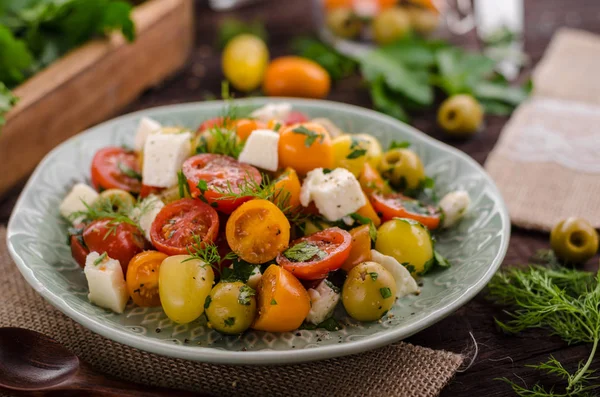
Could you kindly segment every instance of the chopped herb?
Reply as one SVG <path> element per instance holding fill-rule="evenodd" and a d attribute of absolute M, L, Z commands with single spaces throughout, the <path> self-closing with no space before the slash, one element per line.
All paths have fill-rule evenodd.
<path fill-rule="evenodd" d="M 323 174 L 325 174 L 325 175 L 330 173 L 334 170 L 328 168 L 324 168 L 323 170 Z"/>
<path fill-rule="evenodd" d="M 324 329 L 330 332 L 333 332 L 342 329 L 340 323 L 332 317 L 331 317 L 316 325 L 309 323 L 304 323 L 298 328 L 304 330 L 309 330 Z"/>
<path fill-rule="evenodd" d="M 281 128 L 281 124 L 278 122 L 277 122 L 274 127 L 274 129 L 273 127 L 274 131 L 278 132 L 280 129 Z"/>
<path fill-rule="evenodd" d="M 251 297 L 256 295 L 256 294 L 255 290 L 247 285 L 242 285 L 244 286 L 240 287 L 240 292 L 238 296 L 238 302 L 242 305 L 248 306 L 252 303 Z"/>
<path fill-rule="evenodd" d="M 415 274 L 416 272 L 416 268 L 411 264 L 407 262 L 402 263 L 402 264 L 411 274 Z"/>
<path fill-rule="evenodd" d="M 380 288 L 380 293 L 383 298 L 386 299 L 392 296 L 392 294 L 390 288 L 386 287 L 382 288 Z"/>
<path fill-rule="evenodd" d="M 235 317 L 230 317 L 224 320 L 224 325 L 230 327 L 234 326 L 235 322 Z"/>
<path fill-rule="evenodd" d="M 436 261 L 436 265 L 443 268 L 447 268 L 451 267 L 451 263 L 443 256 L 436 250 L 434 250 L 434 257 Z"/>
<path fill-rule="evenodd" d="M 212 301 L 212 299 L 210 295 L 208 295 L 205 300 L 204 307 L 204 309 L 208 309 Z"/>
<path fill-rule="evenodd" d="M 304 126 L 300 126 L 291 131 L 298 134 L 306 135 L 305 144 L 306 147 L 311 147 L 311 146 L 318 138 L 320 143 L 322 143 L 324 139 L 324 136 L 313 131 L 309 129 Z"/>
<path fill-rule="evenodd" d="M 122 162 L 118 162 L 117 165 L 118 169 L 125 175 L 131 178 L 141 181 L 142 179 L 142 174 L 137 171 Z"/>
<path fill-rule="evenodd" d="M 411 143 L 407 141 L 402 141 L 400 142 L 396 141 L 392 141 L 390 144 L 390 145 L 388 150 L 397 149 L 409 148 L 411 145 Z"/>
<path fill-rule="evenodd" d="M 375 243 L 376 243 L 377 239 L 377 229 L 372 221 L 370 224 L 369 222 L 369 234 L 372 242 Z"/>
<path fill-rule="evenodd" d="M 95 261 L 94 259 L 93 265 L 96 266 L 97 266 L 103 262 L 107 257 L 107 252 L 103 252 Z"/>
<path fill-rule="evenodd" d="M 199 180 L 197 184 L 197 187 L 203 195 L 208 189 L 208 186 L 206 181 L 204 180 Z"/>
<path fill-rule="evenodd" d="M 283 252 L 283 255 L 288 259 L 293 262 L 305 262 L 315 260 L 312 258 L 324 259 L 328 254 L 324 251 L 323 251 L 316 245 L 306 241 L 303 241 L 290 248 Z"/>
<path fill-rule="evenodd" d="M 373 281 L 376 281 L 378 277 L 378 273 L 376 272 L 370 272 L 369 275 Z"/>
<path fill-rule="evenodd" d="M 353 213 L 349 216 L 353 219 L 363 225 L 367 225 L 373 222 L 372 221 L 370 218 L 361 215 L 357 213 Z"/>
<path fill-rule="evenodd" d="M 354 137 L 351 138 L 351 143 L 350 148 L 351 152 L 347 155 L 346 159 L 355 159 L 363 156 L 367 153 L 367 149 L 363 148 L 362 145 L 364 141 L 358 138 Z"/>
<path fill-rule="evenodd" d="M 270 303 L 272 305 L 276 305 L 278 304 L 276 300 L 273 298 L 272 299 Z"/>

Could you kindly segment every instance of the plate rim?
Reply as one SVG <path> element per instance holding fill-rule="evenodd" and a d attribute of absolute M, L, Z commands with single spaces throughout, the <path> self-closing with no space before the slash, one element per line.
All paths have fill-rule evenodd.
<path fill-rule="evenodd" d="M 98 124 L 85 130 L 62 142 L 45 155 L 27 181 L 15 205 L 8 223 L 6 241 L 10 255 L 25 279 L 44 299 L 67 316 L 93 332 L 112 340 L 144 351 L 170 357 L 216 364 L 241 365 L 266 365 L 289 364 L 321 360 L 361 353 L 385 346 L 406 338 L 442 320 L 473 299 L 487 284 L 500 266 L 507 252 L 511 233 L 510 220 L 505 202 L 496 185 L 481 165 L 465 153 L 447 144 L 437 140 L 409 125 L 391 117 L 373 110 L 355 105 L 332 101 L 279 97 L 235 99 L 236 104 L 261 104 L 275 102 L 289 102 L 293 104 L 322 104 L 329 108 L 350 109 L 360 114 L 379 119 L 383 122 L 392 125 L 399 125 L 410 134 L 418 137 L 427 144 L 458 157 L 478 169 L 497 199 L 500 206 L 499 212 L 502 223 L 502 242 L 499 250 L 485 272 L 478 280 L 463 291 L 457 298 L 437 309 L 419 321 L 399 330 L 392 328 L 387 332 L 345 343 L 288 351 L 266 349 L 257 351 L 231 351 L 201 346 L 169 344 L 168 342 L 144 337 L 127 331 L 110 327 L 99 322 L 93 317 L 70 307 L 61 297 L 51 292 L 42 285 L 11 243 L 11 237 L 15 234 L 14 227 L 15 219 L 22 210 L 24 194 L 49 160 L 65 145 L 84 136 L 125 120 L 144 116 L 150 111 L 167 113 L 174 110 L 183 111 L 210 105 L 224 104 L 226 101 L 198 101 L 152 107 L 125 114 Z"/>

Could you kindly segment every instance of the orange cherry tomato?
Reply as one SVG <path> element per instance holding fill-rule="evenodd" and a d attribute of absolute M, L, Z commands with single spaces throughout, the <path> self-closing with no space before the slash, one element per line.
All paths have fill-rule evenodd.
<path fill-rule="evenodd" d="M 370 195 L 375 192 L 382 192 L 387 193 L 391 192 L 389 185 L 384 181 L 381 175 L 378 170 L 369 163 L 365 162 L 362 172 L 359 176 L 358 180 L 364 192 L 368 195 Z"/>
<path fill-rule="evenodd" d="M 253 329 L 271 332 L 287 332 L 297 329 L 302 323 L 310 311 L 310 298 L 306 290 L 297 278 L 296 278 L 288 271 L 283 268 L 276 265 L 270 265 L 263 274 L 257 288 L 257 297 L 258 314 L 252 326 Z"/>
<path fill-rule="evenodd" d="M 366 204 L 355 212 L 358 214 L 371 220 L 373 223 L 375 227 L 379 227 L 381 224 L 381 220 L 377 213 L 370 202 L 367 196 L 365 194 Z"/>
<path fill-rule="evenodd" d="M 200 154 L 186 159 L 182 167 L 183 172 L 188 182 L 192 197 L 197 197 L 213 206 L 221 212 L 228 214 L 232 213 L 235 209 L 248 200 L 252 199 L 252 197 L 227 197 L 228 193 L 238 194 L 243 186 L 250 181 L 260 184 L 262 180 L 260 172 L 254 167 L 250 165 L 241 163 L 231 157 L 215 154 Z M 200 181 L 204 182 L 205 191 L 201 191 L 199 186 Z"/>
<path fill-rule="evenodd" d="M 353 4 L 353 0 L 324 0 L 323 3 L 324 8 L 329 11 L 330 10 L 337 8 L 351 8 Z"/>
<path fill-rule="evenodd" d="M 428 9 L 437 13 L 439 13 L 438 9 L 435 5 L 432 0 L 409 0 L 409 3 Z"/>
<path fill-rule="evenodd" d="M 275 194 L 273 200 L 281 208 L 297 209 L 300 205 L 300 199 L 301 183 L 295 170 L 288 167 L 284 171 L 275 181 L 274 186 Z"/>
<path fill-rule="evenodd" d="M 263 84 L 263 91 L 268 96 L 285 96 L 292 97 L 323 98 L 327 96 L 330 90 L 331 82 L 329 75 L 325 69 L 315 62 L 305 58 L 294 56 L 286 56 L 275 59 L 271 62 L 267 68 Z"/>
<path fill-rule="evenodd" d="M 262 122 L 258 120 L 248 119 L 241 119 L 236 121 L 235 126 L 236 133 L 239 138 L 244 141 L 247 140 L 250 135 L 254 130 L 259 129 L 263 129 L 267 126 Z"/>
<path fill-rule="evenodd" d="M 139 193 L 141 188 L 141 181 L 140 166 L 138 161 L 138 157 L 133 151 L 129 151 L 120 147 L 107 147 L 98 151 L 93 158 L 91 168 L 91 180 L 92 184 L 96 190 L 119 189 L 125 190 L 135 194 Z"/>
<path fill-rule="evenodd" d="M 332 168 L 334 160 L 333 155 L 333 151 L 331 139 L 324 127 L 317 123 L 305 123 L 297 124 L 287 127 L 280 132 L 279 147 L 278 152 L 280 165 L 285 168 L 289 167 L 295 169 L 299 174 L 304 175 L 313 169 L 321 167 L 326 168 Z"/>
<path fill-rule="evenodd" d="M 323 279 L 327 276 L 329 272 L 339 269 L 348 258 L 351 248 L 351 235 L 347 232 L 337 227 L 333 227 L 301 238 L 291 243 L 289 249 L 278 255 L 277 259 L 277 263 L 284 268 L 300 279 L 307 280 Z"/>
<path fill-rule="evenodd" d="M 141 307 L 152 307 L 161 305 L 158 286 L 159 270 L 162 261 L 169 256 L 165 254 L 157 251 L 145 251 L 138 254 L 131 259 L 127 270 L 126 281 L 128 292 L 135 304 Z"/>
<path fill-rule="evenodd" d="M 353 268 L 359 264 L 371 260 L 371 238 L 369 225 L 361 225 L 361 226 L 354 228 L 349 232 L 352 238 L 351 249 L 348 258 L 342 265 L 342 269 L 348 272 Z"/>
<path fill-rule="evenodd" d="M 380 10 L 381 10 L 395 6 L 398 2 L 398 0 L 376 0 L 376 2 L 378 5 Z"/>
<path fill-rule="evenodd" d="M 231 214 L 226 226 L 226 235 L 227 241 L 232 250 L 242 259 L 250 263 L 257 264 L 264 263 L 274 259 L 277 255 L 288 247 L 290 236 L 290 223 L 281 210 L 274 204 L 268 200 L 256 199 L 243 204 Z"/>
<path fill-rule="evenodd" d="M 426 226 L 430 230 L 434 230 L 439 227 L 441 219 L 441 212 L 436 207 L 422 205 L 419 201 L 405 196 L 399 193 L 391 193 L 387 194 L 377 193 L 371 194 L 371 202 L 375 210 L 379 213 L 385 222 L 394 218 L 407 218 L 415 220 Z"/>
<path fill-rule="evenodd" d="M 152 243 L 156 249 L 169 255 L 184 255 L 189 253 L 189 249 L 199 240 L 202 246 L 206 244 L 211 243 L 215 240 L 219 229 L 219 220 L 217 212 L 210 206 L 198 200 L 189 198 L 185 198 L 170 203 L 163 207 L 156 217 L 151 227 L 150 235 Z"/>

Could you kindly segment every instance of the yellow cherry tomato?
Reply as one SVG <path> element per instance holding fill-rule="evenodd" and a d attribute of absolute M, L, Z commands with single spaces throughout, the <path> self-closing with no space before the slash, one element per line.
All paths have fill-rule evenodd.
<path fill-rule="evenodd" d="M 354 135 L 342 135 L 334 138 L 332 142 L 334 157 L 334 167 L 339 167 L 346 168 L 356 176 L 359 176 L 365 163 L 369 163 L 374 167 L 378 166 L 382 157 L 382 149 L 380 144 L 376 138 L 370 135 L 364 134 L 358 134 Z"/>
<path fill-rule="evenodd" d="M 301 183 L 295 170 L 288 167 L 284 171 L 274 182 L 274 188 L 275 192 L 273 200 L 280 208 L 286 208 L 295 209 L 300 207 L 300 199 Z"/>
<path fill-rule="evenodd" d="M 173 321 L 180 324 L 188 323 L 198 318 L 204 311 L 205 301 L 211 290 L 214 280 L 214 272 L 209 264 L 187 255 L 177 255 L 166 258 L 159 267 L 159 292 L 161 304 L 167 316 Z"/>
<path fill-rule="evenodd" d="M 315 123 L 308 122 L 293 125 L 286 128 L 280 132 L 279 146 L 279 163 L 281 167 L 289 167 L 295 169 L 298 174 L 303 175 L 316 168 L 333 168 L 333 150 L 331 140 L 325 128 Z"/>
<path fill-rule="evenodd" d="M 415 221 L 407 219 L 393 219 L 382 224 L 377 233 L 377 239 L 375 244 L 376 250 L 385 255 L 392 256 L 400 263 L 405 265 L 412 275 L 420 275 L 424 274 L 432 263 L 434 255 L 433 246 L 429 232 L 426 227 Z"/>
<path fill-rule="evenodd" d="M 350 316 L 359 321 L 375 321 L 382 317 L 385 313 L 391 309 L 395 301 L 397 288 L 396 283 L 391 273 L 381 265 L 375 262 L 364 262 L 354 267 L 349 271 L 342 290 L 342 300 L 344 307 Z"/>
<path fill-rule="evenodd" d="M 284 96 L 314 98 L 322 98 L 327 96 L 330 90 L 331 82 L 330 76 L 325 69 L 315 62 L 305 58 L 294 56 L 286 56 L 275 59 L 271 62 L 267 68 L 263 84 L 263 91 L 268 96 Z"/>
<path fill-rule="evenodd" d="M 259 87 L 263 79 L 269 58 L 269 53 L 267 47 L 263 41 L 256 36 L 248 34 L 240 34 L 232 39 L 226 46 L 222 55 L 222 64 L 224 75 L 237 90 L 248 92 L 254 90 Z"/>
<path fill-rule="evenodd" d="M 392 149 L 384 154 L 380 165 L 380 169 L 383 175 L 389 179 L 392 185 L 400 189 L 416 189 L 425 177 L 425 172 L 423 164 L 419 156 L 413 151 L 409 149 Z"/>

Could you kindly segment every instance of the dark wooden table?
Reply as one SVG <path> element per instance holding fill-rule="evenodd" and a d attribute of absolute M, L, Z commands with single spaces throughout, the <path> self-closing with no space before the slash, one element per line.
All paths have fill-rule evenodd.
<path fill-rule="evenodd" d="M 579 361 L 589 355 L 589 346 L 568 346 L 558 338 L 546 336 L 545 332 L 528 332 L 515 336 L 504 335 L 494 324 L 494 316 L 501 315 L 501 311 L 486 301 L 483 292 L 469 303 L 439 323 L 408 339 L 412 343 L 427 347 L 471 354 L 474 350 L 473 336 L 478 344 L 478 354 L 469 370 L 458 374 L 453 382 L 443 391 L 442 396 L 502 396 L 513 395 L 509 387 L 494 378 L 507 377 L 516 380 L 520 378 L 529 385 L 549 381 L 524 365 L 539 363 L 552 354 L 570 370 L 575 370 Z M 175 76 L 145 94 L 122 113 L 154 106 L 202 100 L 209 95 L 218 95 L 222 78 L 219 53 L 213 46 L 219 21 L 228 16 L 235 16 L 250 20 L 257 18 L 265 21 L 270 35 L 269 47 L 272 57 L 289 53 L 289 42 L 294 36 L 314 32 L 308 0 L 271 0 L 230 13 L 214 14 L 203 1 L 197 3 L 196 45 L 188 66 Z M 525 27 L 526 51 L 534 65 L 541 57 L 554 32 L 562 25 L 600 33 L 600 3 L 596 0 L 525 0 Z M 446 142 L 471 155 L 478 163 L 483 163 L 497 140 L 501 130 L 507 119 L 503 117 L 488 117 L 485 131 L 471 140 L 460 142 Z M 548 246 L 548 235 L 514 228 L 504 266 L 526 262 L 535 251 Z M 354 76 L 337 83 L 329 96 L 331 100 L 371 107 L 367 93 L 360 83 L 360 77 Z M 434 113 L 417 114 L 413 125 L 431 136 L 446 141 L 440 130 L 436 127 Z M 19 188 L 0 202 L 0 225 L 6 223 L 19 192 Z M 460 38 L 460 44 L 473 48 L 478 46 L 473 36 Z M 593 363 L 593 368 L 600 369 L 600 358 Z"/>

